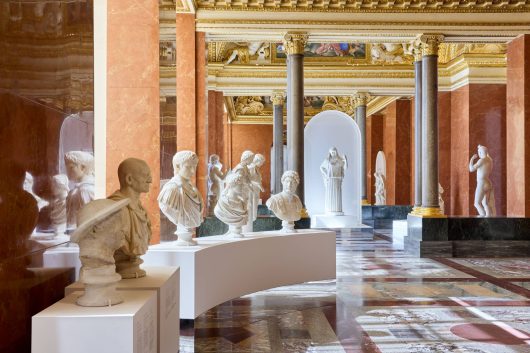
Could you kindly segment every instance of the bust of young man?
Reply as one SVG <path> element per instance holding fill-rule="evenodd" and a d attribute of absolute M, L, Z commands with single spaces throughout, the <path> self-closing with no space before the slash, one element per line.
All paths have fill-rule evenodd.
<path fill-rule="evenodd" d="M 295 193 L 300 181 L 298 173 L 294 171 L 285 171 L 281 179 L 283 189 L 280 193 L 272 196 L 267 200 L 266 205 L 276 216 L 282 220 L 282 231 L 286 232 L 290 232 L 294 231 L 294 221 L 300 220 L 303 206 L 299 198 Z"/>
<path fill-rule="evenodd" d="M 66 153 L 64 157 L 66 168 L 66 172 L 69 180 L 75 183 L 75 186 L 69 191 L 66 202 L 67 214 L 67 228 L 75 228 L 77 221 L 77 214 L 80 208 L 94 199 L 94 159 L 92 154 L 82 151 L 71 151 Z"/>
<path fill-rule="evenodd" d="M 118 176 L 120 184 L 120 188 L 107 198 L 116 201 L 127 199 L 131 200 L 123 212 L 127 212 L 124 218 L 124 229 L 126 229 L 125 242 L 115 253 L 116 267 L 117 272 L 124 278 L 135 278 L 142 277 L 146 275 L 145 271 L 139 268 L 140 264 L 144 262 L 138 257 L 146 253 L 152 233 L 150 220 L 146 211 L 143 207 L 140 200 L 140 194 L 148 192 L 152 181 L 150 169 L 146 162 L 140 159 L 134 158 L 128 158 L 120 163 L 118 170 Z"/>

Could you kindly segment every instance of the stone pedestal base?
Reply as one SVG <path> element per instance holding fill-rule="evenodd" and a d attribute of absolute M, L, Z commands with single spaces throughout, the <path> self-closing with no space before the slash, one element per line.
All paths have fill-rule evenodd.
<path fill-rule="evenodd" d="M 311 217 L 311 228 L 363 228 L 363 226 L 358 218 L 359 217 L 348 215 L 334 215 L 325 214 L 321 215 L 315 215 Z"/>

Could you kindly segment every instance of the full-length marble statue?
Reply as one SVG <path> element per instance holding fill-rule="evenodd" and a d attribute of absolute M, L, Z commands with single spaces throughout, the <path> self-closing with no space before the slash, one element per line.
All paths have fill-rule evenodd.
<path fill-rule="evenodd" d="M 444 192 L 444 190 L 440 183 L 438 185 L 438 196 L 439 206 L 442 214 L 445 214 L 445 204 L 442 195 Z"/>
<path fill-rule="evenodd" d="M 222 171 L 222 166 L 219 160 L 219 156 L 215 154 L 212 154 L 209 159 L 208 170 L 208 211 L 209 215 L 213 215 L 213 211 L 221 193 L 223 188 L 222 183 L 225 177 Z"/>
<path fill-rule="evenodd" d="M 374 173 L 375 181 L 375 198 L 376 200 L 375 205 L 386 205 L 386 195 L 385 182 L 385 178 L 384 174 L 377 172 Z"/>
<path fill-rule="evenodd" d="M 257 218 L 257 211 L 260 198 L 260 193 L 264 191 L 262 184 L 262 176 L 260 172 L 260 168 L 262 167 L 265 162 L 265 157 L 260 154 L 255 154 L 252 163 L 248 166 L 250 177 L 250 181 L 251 195 L 249 201 L 250 205 L 249 210 L 249 222 L 254 222 Z"/>
<path fill-rule="evenodd" d="M 177 225 L 177 231 L 174 233 L 179 237 L 175 245 L 182 246 L 189 246 L 198 244 L 192 238 L 192 232 L 193 228 L 197 227 L 203 222 L 203 200 L 197 188 L 192 184 L 190 179 L 195 174 L 199 159 L 193 151 L 180 151 L 175 154 L 173 158 L 174 177 L 164 185 L 158 197 L 159 206 L 162 211 L 171 222 Z"/>
<path fill-rule="evenodd" d="M 488 153 L 488 149 L 484 146 L 478 144 L 478 155 L 474 154 L 471 158 L 469 164 L 469 168 L 470 172 L 477 172 L 477 185 L 475 193 L 474 205 L 478 212 L 480 217 L 488 217 L 496 215 L 494 192 L 492 183 L 490 177 L 493 167 L 493 163 L 492 159 Z M 478 158 L 478 161 L 474 161 Z"/>
<path fill-rule="evenodd" d="M 123 298 L 116 289 L 116 285 L 122 278 L 116 271 L 114 253 L 123 243 L 126 231 L 123 227 L 123 219 L 124 213 L 119 212 L 130 203 L 128 198 L 118 201 L 106 199 L 99 199 L 90 202 L 80 209 L 77 219 L 77 228 L 71 236 L 71 241 L 79 245 L 79 255 L 82 265 L 79 276 L 80 280 L 85 286 L 85 294 L 77 299 L 77 304 L 84 306 L 105 306 L 123 303 Z"/>
<path fill-rule="evenodd" d="M 52 177 L 51 184 L 51 189 L 53 198 L 50 204 L 50 218 L 53 230 L 54 230 L 54 236 L 60 236 L 64 235 L 66 228 L 67 219 L 66 206 L 66 201 L 69 190 L 68 181 L 67 175 L 59 174 Z"/>
<path fill-rule="evenodd" d="M 242 153 L 241 157 L 240 162 L 230 173 L 240 176 L 240 181 L 242 190 L 240 191 L 245 195 L 245 199 L 247 203 L 248 215 L 248 220 L 252 219 L 251 218 L 252 210 L 252 201 L 253 195 L 251 183 L 251 177 L 249 167 L 253 161 L 255 154 L 251 151 L 247 150 Z M 252 231 L 252 223 L 245 226 L 245 231 Z"/>
<path fill-rule="evenodd" d="M 134 158 L 128 158 L 121 162 L 118 168 L 118 177 L 121 188 L 107 198 L 116 201 L 127 199 L 131 200 L 128 205 L 122 211 L 126 213 L 124 217 L 125 241 L 121 247 L 114 254 L 117 272 L 124 278 L 136 278 L 145 276 L 146 272 L 138 266 L 144 262 L 140 256 L 146 253 L 151 236 L 151 224 L 147 212 L 143 207 L 140 200 L 140 194 L 148 192 L 152 181 L 150 169 L 146 162 L 140 159 Z"/>
<path fill-rule="evenodd" d="M 81 207 L 94 199 L 94 160 L 93 155 L 87 152 L 79 151 L 71 151 L 66 153 L 64 157 L 68 179 L 76 184 L 69 192 L 66 203 L 67 207 L 67 228 L 75 228 L 76 224 L 77 213 Z"/>
<path fill-rule="evenodd" d="M 267 207 L 279 218 L 282 220 L 282 232 L 294 232 L 294 222 L 300 219 L 303 206 L 299 198 L 295 193 L 300 181 L 299 174 L 295 171 L 287 171 L 283 173 L 281 180 L 282 186 L 282 192 L 271 196 L 266 203 Z"/>
<path fill-rule="evenodd" d="M 248 199 L 249 195 L 245 186 L 243 178 L 240 174 L 230 173 L 225 180 L 226 185 L 214 209 L 215 216 L 220 220 L 229 226 L 229 230 L 227 234 L 236 237 L 242 237 L 242 226 L 246 224 L 248 220 Z"/>
<path fill-rule="evenodd" d="M 341 215 L 343 214 L 342 209 L 342 183 L 344 176 L 345 170 L 347 167 L 347 161 L 345 155 L 340 155 L 335 147 L 332 147 L 329 151 L 328 155 L 321 165 L 320 168 L 324 181 L 325 187 L 325 210 L 327 214 Z"/>

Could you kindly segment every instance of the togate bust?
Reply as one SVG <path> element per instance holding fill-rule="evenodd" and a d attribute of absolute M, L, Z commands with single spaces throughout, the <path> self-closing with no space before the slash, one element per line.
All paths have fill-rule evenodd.
<path fill-rule="evenodd" d="M 214 213 L 217 218 L 229 226 L 227 234 L 237 238 L 243 237 L 242 234 L 242 226 L 248 222 L 249 215 L 248 212 L 248 199 L 249 195 L 245 185 L 243 176 L 236 174 L 229 174 L 225 180 L 226 184 L 221 196 L 214 209 Z"/>
<path fill-rule="evenodd" d="M 66 202 L 67 212 L 67 228 L 75 228 L 77 221 L 77 212 L 86 204 L 94 199 L 94 159 L 91 153 L 80 151 L 71 151 L 66 153 L 64 157 L 68 179 L 76 185 L 69 191 Z"/>
<path fill-rule="evenodd" d="M 79 245 L 79 254 L 82 266 L 80 270 L 80 280 L 85 286 L 85 293 L 76 301 L 79 306 L 105 306 L 123 303 L 123 298 L 116 290 L 116 285 L 122 278 L 116 271 L 114 253 L 125 242 L 125 232 L 122 218 L 124 214 L 120 211 L 128 205 L 130 200 L 113 201 L 108 199 L 98 199 L 90 202 L 80 210 L 77 218 L 78 222 L 77 228 L 71 236 L 71 241 Z"/>
<path fill-rule="evenodd" d="M 130 201 L 123 211 L 125 214 L 123 218 L 125 233 L 125 241 L 121 247 L 115 252 L 114 256 L 116 263 L 116 269 L 122 278 L 137 278 L 145 276 L 146 272 L 139 267 L 144 261 L 139 257 L 146 253 L 152 233 L 150 220 L 146 211 L 142 205 L 140 199 L 140 194 L 148 192 L 152 181 L 150 169 L 146 162 L 140 159 L 134 158 L 128 158 L 121 162 L 118 168 L 118 176 L 120 188 L 107 198 L 114 201 L 129 199 Z"/>
<path fill-rule="evenodd" d="M 294 171 L 287 171 L 283 173 L 281 180 L 282 184 L 282 192 L 271 196 L 266 203 L 267 207 L 279 218 L 282 220 L 282 232 L 294 232 L 294 222 L 300 219 L 303 206 L 299 198 L 295 193 L 300 181 L 298 173 Z"/>
<path fill-rule="evenodd" d="M 171 222 L 177 225 L 177 229 L 175 233 L 179 238 L 175 244 L 178 246 L 186 246 L 197 245 L 196 241 L 192 239 L 192 234 L 193 228 L 197 227 L 203 222 L 203 203 L 202 198 L 198 190 L 191 182 L 191 177 L 195 175 L 196 170 L 198 163 L 198 157 L 193 151 L 180 151 L 175 154 L 173 158 L 174 177 L 164 185 L 158 197 L 159 206 L 161 210 Z"/>

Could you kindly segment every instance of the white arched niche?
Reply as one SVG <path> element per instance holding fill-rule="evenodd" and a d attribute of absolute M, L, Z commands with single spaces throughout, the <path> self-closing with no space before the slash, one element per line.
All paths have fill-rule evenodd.
<path fill-rule="evenodd" d="M 306 126 L 304 132 L 304 154 L 305 204 L 311 219 L 311 226 L 315 228 L 353 228 L 361 226 L 362 222 L 361 195 L 361 172 L 360 168 L 361 162 L 361 137 L 360 130 L 356 122 L 347 114 L 334 110 L 328 110 L 315 115 Z M 324 203 L 325 199 L 325 186 L 319 167 L 327 156 L 331 147 L 336 147 L 339 153 L 346 156 L 348 164 L 342 186 L 342 203 L 344 215 L 340 216 L 325 215 Z"/>

